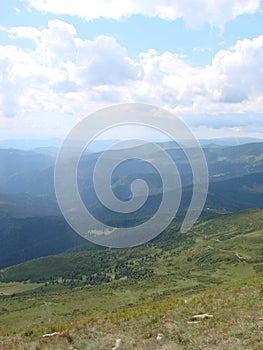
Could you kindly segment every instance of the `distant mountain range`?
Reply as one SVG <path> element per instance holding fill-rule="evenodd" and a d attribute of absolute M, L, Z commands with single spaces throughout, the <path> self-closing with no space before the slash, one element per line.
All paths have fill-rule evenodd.
<path fill-rule="evenodd" d="M 53 153 L 53 149 L 48 148 L 45 153 L 43 150 L 27 151 L 11 149 L 0 149 L 0 193 L 11 194 L 19 194 L 24 193 L 36 195 L 54 195 L 54 166 L 56 158 Z M 203 147 L 204 152 L 207 160 L 210 179 L 213 182 L 238 177 L 252 173 L 263 171 L 263 143 L 252 143 L 236 146 L 220 146 L 208 145 Z M 152 175 L 155 173 L 153 167 L 149 167 L 149 164 L 136 160 L 127 161 L 124 166 L 119 166 L 115 173 L 113 181 L 113 187 L 117 187 L 121 179 L 122 185 L 134 175 L 147 174 Z M 179 170 L 184 187 L 192 183 L 192 171 L 184 152 L 172 143 L 165 143 L 162 146 L 171 156 Z M 92 183 L 93 169 L 101 153 L 84 154 L 80 160 L 78 178 L 80 189 L 82 191 L 88 191 Z M 145 156 L 150 162 L 154 159 L 161 164 L 164 162 L 161 152 L 149 153 L 145 152 Z M 123 150 L 108 151 L 108 159 L 114 159 L 120 155 Z"/>
<path fill-rule="evenodd" d="M 63 144 L 63 139 L 57 138 L 52 138 L 48 139 L 6 139 L 0 140 L 0 149 L 10 149 L 31 150 L 45 148 L 50 148 L 57 149 Z M 250 137 L 224 137 L 226 138 L 203 139 L 199 139 L 200 145 L 206 145 L 213 144 L 223 146 L 232 146 L 250 143 L 259 142 L 263 142 L 263 139 Z M 104 139 L 96 139 L 90 146 L 90 150 L 93 152 L 100 152 L 119 140 Z M 167 141 L 163 140 L 153 140 L 153 141 L 162 143 Z"/>
<path fill-rule="evenodd" d="M 62 217 L 55 198 L 53 177 L 55 158 L 53 152 L 39 150 L 31 151 L 8 149 L 1 149 L 0 154 L 0 268 L 38 257 L 60 253 L 72 248 L 82 245 L 87 249 L 98 249 L 95 245 L 89 244 L 71 230 Z M 203 147 L 209 168 L 210 184 L 207 199 L 202 218 L 211 218 L 224 213 L 237 211 L 250 208 L 263 208 L 263 143 L 252 143 L 235 146 L 215 146 L 211 144 Z M 119 167 L 114 174 L 112 181 L 112 187 L 116 196 L 122 200 L 127 200 L 131 196 L 130 185 L 135 178 L 143 178 L 149 185 L 149 197 L 145 205 L 139 210 L 131 214 L 123 214 L 115 213 L 103 207 L 98 200 L 92 184 L 92 178 L 94 166 L 101 153 L 86 153 L 81 159 L 79 166 L 79 185 L 82 198 L 85 203 L 94 216 L 112 226 L 131 226 L 146 220 L 156 211 L 161 199 L 162 185 L 159 175 L 148 165 L 138 160 L 132 160 Z M 181 204 L 175 223 L 182 220 L 191 198 L 192 192 L 192 172 L 183 151 L 170 142 L 162 145 L 174 160 L 180 172 L 184 185 Z M 151 159 L 163 162 L 160 152 L 146 155 Z M 120 155 L 121 150 L 109 152 L 108 156 L 111 160 Z"/>

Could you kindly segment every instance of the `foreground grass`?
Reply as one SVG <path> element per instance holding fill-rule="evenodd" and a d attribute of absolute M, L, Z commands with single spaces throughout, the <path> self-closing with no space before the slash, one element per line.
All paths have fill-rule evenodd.
<path fill-rule="evenodd" d="M 49 322 L 42 324 L 33 324 L 19 330 L 6 332 L 2 331 L 0 338 L 0 349 L 78 349 L 87 349 L 110 350 L 114 346 L 116 339 L 121 338 L 121 344 L 119 349 L 147 349 L 151 350 L 158 349 L 187 349 L 217 350 L 224 349 L 235 350 L 239 349 L 250 350 L 262 350 L 263 332 L 263 323 L 260 319 L 263 315 L 263 289 L 262 285 L 263 279 L 261 274 L 254 278 L 233 282 L 223 286 L 212 287 L 205 291 L 180 293 L 180 295 L 157 301 L 146 302 L 136 306 L 119 307 L 112 304 L 112 310 L 104 312 L 100 309 L 96 316 L 84 316 L 70 317 L 66 321 L 57 323 Z M 202 320 L 198 323 L 191 323 L 191 316 L 202 313 L 213 314 L 212 318 Z M 56 331 L 61 333 L 52 337 L 42 338 L 41 335 Z M 74 300 L 81 307 L 83 300 Z M 125 295 L 125 288 L 118 292 Z M 157 340 L 157 334 L 162 339 Z"/>

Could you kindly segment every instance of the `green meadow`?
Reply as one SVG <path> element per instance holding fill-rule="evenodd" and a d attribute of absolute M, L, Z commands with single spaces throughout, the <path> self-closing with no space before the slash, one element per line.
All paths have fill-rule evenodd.
<path fill-rule="evenodd" d="M 1 270 L 0 299 L 0 348 L 11 349 L 112 349 L 117 339 L 121 339 L 119 349 L 262 349 L 263 313 L 263 241 L 262 237 L 263 217 L 263 209 L 251 209 L 233 214 L 226 214 L 212 219 L 201 221 L 187 234 L 180 233 L 176 224 L 172 225 L 159 237 L 154 241 L 145 245 L 130 249 L 107 249 L 99 251 L 78 251 L 33 260 Z M 195 321 L 192 316 L 206 313 L 214 317 Z M 54 332 L 59 334 L 43 338 L 42 335 Z"/>

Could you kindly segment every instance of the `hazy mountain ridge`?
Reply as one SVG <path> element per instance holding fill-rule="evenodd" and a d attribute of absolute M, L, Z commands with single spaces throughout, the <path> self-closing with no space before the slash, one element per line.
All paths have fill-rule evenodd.
<path fill-rule="evenodd" d="M 89 242 L 81 239 L 76 242 L 68 237 L 79 237 L 68 226 L 63 217 L 47 216 L 50 211 L 59 212 L 54 199 L 50 199 L 50 206 L 44 207 L 48 204 L 45 198 L 38 204 L 38 197 L 27 195 L 17 196 L 19 195 L 5 196 L 0 196 L 0 213 L 2 213 L 0 228 L 0 234 L 1 248 L 3 252 L 0 259 L 0 266 L 5 266 L 17 263 L 25 260 L 61 252 L 72 248 L 76 245 L 84 244 Z M 263 173 L 257 173 L 240 177 L 236 179 L 232 179 L 210 184 L 209 190 L 205 207 L 202 215 L 203 219 L 215 216 L 221 213 L 237 211 L 250 208 L 263 208 L 263 195 L 262 191 Z M 99 205 L 93 205 L 88 209 L 98 218 L 109 224 L 123 226 L 127 226 L 147 220 L 150 216 L 157 208 L 161 198 L 159 194 L 154 194 L 149 197 L 145 207 L 132 214 L 127 214 L 113 213 Z M 175 223 L 183 219 L 191 198 L 192 192 L 192 186 L 184 188 L 181 205 Z M 56 233 L 53 229 L 53 235 L 51 239 L 50 245 L 46 239 L 45 231 L 56 222 Z M 43 244 L 43 250 L 35 249 L 35 230 L 37 231 L 38 245 Z M 11 239 L 18 252 L 15 252 L 8 242 Z M 25 243 L 22 238 L 23 236 L 28 237 Z M 24 201 L 31 202 L 31 204 L 24 205 Z M 34 216 L 34 212 L 38 214 L 42 211 L 41 215 Z M 21 257 L 20 250 L 24 252 Z M 34 255 L 30 250 L 35 250 Z M 20 221 L 15 217 L 21 217 Z M 88 243 L 85 249 L 89 249 Z M 34 224 L 33 228 L 31 225 L 32 221 Z M 9 215 L 11 213 L 15 214 L 13 216 Z M 25 227 L 30 228 L 26 230 Z"/>
<path fill-rule="evenodd" d="M 42 195 L 44 196 L 23 193 L 19 194 L 6 194 L 0 193 L 0 214 L 7 214 L 15 218 L 23 218 L 39 216 L 61 216 L 60 210 L 56 200 L 54 196 L 52 196 Z"/>
<path fill-rule="evenodd" d="M 37 195 L 54 195 L 54 166 L 56 158 L 52 155 L 30 151 L 12 150 L 0 150 L 0 193 L 25 193 Z M 241 176 L 257 172 L 263 172 L 263 142 L 243 145 L 227 147 L 204 147 L 204 151 L 207 161 L 210 179 L 213 182 Z M 95 164 L 101 153 L 92 153 L 82 155 L 79 165 L 78 178 L 81 192 L 87 190 L 92 182 L 93 171 Z M 180 173 L 183 185 L 184 186 L 190 185 L 192 181 L 192 171 L 187 159 L 183 151 L 177 148 L 173 148 L 171 143 L 168 143 L 163 146 L 170 155 L 176 164 Z M 132 173 L 142 173 L 151 174 L 155 172 L 147 164 L 135 159 L 129 161 L 129 167 L 120 166 L 116 169 L 113 184 L 122 178 L 127 177 Z M 147 154 L 147 147 L 144 152 L 147 160 L 147 156 L 150 161 L 154 159 L 162 165 L 163 161 L 161 152 L 157 152 L 153 154 Z M 122 150 L 108 151 L 107 158 L 114 159 L 120 155 Z"/>
<path fill-rule="evenodd" d="M 1 256 L 1 266 L 6 266 L 30 259 L 61 252 L 75 247 L 77 243 L 66 235 L 74 235 L 62 217 L 53 192 L 53 173 L 54 157 L 32 152 L 12 150 L 1 150 L 0 155 L 0 176 L 3 180 L 0 187 L 7 183 L 6 191 L 9 193 L 0 194 L 0 212 L 2 216 L 0 234 L 1 248 L 3 252 Z M 263 169 L 263 143 L 255 143 L 232 147 L 204 148 L 210 169 L 214 169 L 214 174 L 224 170 L 225 174 L 217 178 L 221 181 L 210 182 L 208 195 L 202 218 L 209 218 L 227 212 L 237 211 L 249 208 L 263 208 Z M 162 188 L 159 174 L 154 172 L 151 168 L 136 160 L 131 161 L 118 169 L 114 174 L 112 186 L 115 195 L 123 201 L 131 197 L 130 185 L 134 179 L 141 177 L 149 184 L 150 192 L 146 205 L 136 212 L 129 214 L 115 213 L 103 207 L 98 200 L 91 184 L 92 171 L 99 154 L 94 153 L 90 155 L 85 154 L 79 165 L 79 180 L 83 199 L 91 212 L 99 219 L 112 226 L 128 226 L 135 225 L 148 219 L 157 209 L 161 199 Z M 176 222 L 182 220 L 189 205 L 192 194 L 192 186 L 183 187 L 182 199 Z M 50 227 L 54 222 L 58 223 L 52 239 L 53 245 L 47 242 L 44 229 Z M 185 158 L 181 149 L 174 153 L 174 149 L 167 149 L 184 168 Z M 27 192 L 28 187 L 33 193 L 10 193 L 17 191 Z M 110 152 L 110 156 L 116 157 L 119 151 Z M 22 239 L 23 234 L 28 240 L 25 245 Z M 67 232 L 64 238 L 67 243 L 63 243 L 63 231 Z M 43 249 L 35 248 L 41 245 L 43 239 Z M 36 235 L 37 236 L 39 241 L 37 246 L 35 240 Z M 7 242 L 9 238 L 15 249 Z M 160 159 L 160 154 L 156 153 L 156 159 Z M 183 175 L 187 179 L 187 169 Z M 228 179 L 233 172 L 235 177 Z M 34 229 L 29 228 L 32 221 Z M 90 165 L 87 170 L 87 159 Z M 80 244 L 88 243 L 82 240 Z M 41 232 L 36 234 L 34 230 Z"/>

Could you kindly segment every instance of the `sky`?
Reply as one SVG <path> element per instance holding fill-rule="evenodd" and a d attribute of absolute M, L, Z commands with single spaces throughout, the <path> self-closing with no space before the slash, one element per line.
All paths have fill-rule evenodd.
<path fill-rule="evenodd" d="M 255 136 L 263 137 L 263 4 L 258 0 L 98 0 L 0 0 L 0 139 L 65 137 L 73 126 L 84 117 L 102 108 L 121 103 L 146 103 L 166 109 L 183 120 L 198 138 Z"/>

